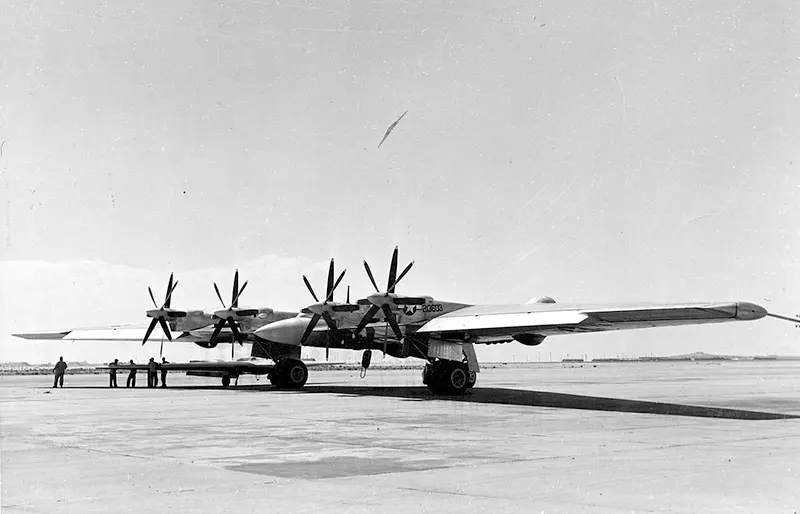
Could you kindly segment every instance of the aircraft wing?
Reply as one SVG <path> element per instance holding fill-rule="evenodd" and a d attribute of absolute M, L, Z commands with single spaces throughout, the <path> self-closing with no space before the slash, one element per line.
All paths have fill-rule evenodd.
<path fill-rule="evenodd" d="M 263 362 L 241 361 L 194 361 L 183 363 L 170 363 L 164 364 L 158 363 L 158 370 L 177 371 L 182 371 L 186 372 L 197 371 L 223 372 L 227 373 L 234 372 L 238 374 L 265 374 L 273 370 L 274 364 Z M 139 371 L 149 370 L 146 362 L 142 364 L 124 364 L 100 366 L 96 369 L 116 369 L 119 371 L 128 371 L 133 369 Z"/>
<path fill-rule="evenodd" d="M 19 333 L 11 335 L 24 339 L 33 340 L 95 341 L 136 341 L 141 342 L 144 338 L 147 329 L 146 325 L 118 325 L 113 326 L 46 331 L 30 333 Z M 185 332 L 172 331 L 173 342 L 208 342 L 213 331 L 213 326 Z M 229 329 L 223 329 L 218 338 L 219 343 L 232 341 L 232 335 Z M 157 331 L 151 338 L 152 342 L 160 339 L 160 335 Z"/>
<path fill-rule="evenodd" d="M 170 363 L 164 364 L 158 363 L 158 370 L 190 372 L 199 372 L 229 374 L 267 374 L 274 368 L 274 364 L 261 360 L 257 361 L 243 360 L 241 361 L 192 361 L 184 363 Z M 100 366 L 95 369 L 108 370 L 115 369 L 119 371 L 131 371 L 129 370 L 145 371 L 149 369 L 147 363 L 137 364 L 120 364 L 114 366 L 110 365 Z M 333 365 L 338 363 L 326 362 L 304 362 L 308 368 Z"/>
<path fill-rule="evenodd" d="M 438 335 L 441 339 L 475 337 L 477 343 L 512 339 L 514 335 L 524 334 L 547 336 L 571 333 L 580 333 L 686 325 L 760 319 L 769 314 L 764 308 L 748 302 L 728 302 L 724 303 L 647 304 L 633 304 L 614 306 L 541 303 L 519 305 L 477 306 L 466 307 L 432 319 L 418 329 L 416 333 Z"/>
<path fill-rule="evenodd" d="M 87 340 L 91 341 L 106 340 L 131 341 L 142 341 L 147 327 L 146 325 L 111 325 L 109 326 L 45 331 L 29 333 L 17 333 L 12 335 L 20 338 L 32 340 Z"/>

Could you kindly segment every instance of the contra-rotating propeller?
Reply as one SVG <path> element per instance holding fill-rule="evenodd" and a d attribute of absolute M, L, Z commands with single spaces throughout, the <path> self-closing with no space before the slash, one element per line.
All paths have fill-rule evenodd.
<path fill-rule="evenodd" d="M 311 285 L 307 278 L 303 275 L 303 280 L 307 288 L 316 302 L 303 310 L 304 313 L 312 313 L 313 315 L 308 325 L 301 338 L 301 346 L 307 340 L 320 318 L 324 319 L 329 328 L 338 340 L 341 336 L 331 313 L 348 312 L 352 312 L 358 310 L 358 306 L 349 303 L 349 286 L 348 289 L 348 298 L 346 304 L 333 302 L 333 295 L 335 290 L 338 286 L 345 274 L 347 270 L 342 271 L 337 280 L 334 283 L 334 260 L 332 257 L 329 267 L 326 291 L 326 296 L 324 301 L 320 302 Z"/>
<path fill-rule="evenodd" d="M 385 318 L 398 340 L 402 340 L 403 336 L 392 308 L 403 305 L 425 305 L 426 299 L 422 297 L 399 296 L 395 294 L 396 286 L 412 267 L 414 262 L 409 263 L 398 277 L 397 272 L 398 249 L 397 245 L 394 249 L 390 266 L 386 292 L 380 292 L 366 259 L 363 264 L 376 293 L 367 297 L 367 300 L 371 306 L 354 331 L 354 335 L 358 335 L 372 319 L 379 310 L 383 311 Z"/>
<path fill-rule="evenodd" d="M 172 337 L 166 321 L 168 318 L 172 319 L 186 316 L 187 312 L 171 309 L 171 296 L 179 282 L 177 280 L 173 285 L 173 274 L 171 273 L 169 280 L 163 305 L 159 308 L 156 302 L 151 288 L 148 285 L 148 290 L 155 309 L 149 310 L 145 313 L 148 317 L 153 318 L 145 334 L 142 345 L 146 343 L 155 328 L 156 324 L 160 324 L 163 331 L 168 340 L 172 342 Z"/>
<path fill-rule="evenodd" d="M 219 299 L 224 309 L 215 311 L 214 317 L 218 319 L 213 332 L 210 338 L 209 342 L 214 343 L 219 334 L 226 324 L 230 327 L 232 333 L 235 341 L 242 345 L 245 337 L 240 331 L 236 322 L 242 318 L 257 316 L 258 309 L 242 309 L 238 308 L 238 301 L 240 296 L 245 289 L 248 283 L 246 280 L 240 289 L 238 286 L 239 280 L 238 268 L 235 272 L 230 307 L 226 307 L 216 283 L 214 283 L 214 288 Z M 232 359 L 234 354 L 234 347 L 232 343 Z"/>

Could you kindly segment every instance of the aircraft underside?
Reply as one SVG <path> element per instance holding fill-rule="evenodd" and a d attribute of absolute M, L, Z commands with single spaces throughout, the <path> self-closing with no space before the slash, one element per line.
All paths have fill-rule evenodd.
<path fill-rule="evenodd" d="M 369 329 L 364 336 L 357 336 L 350 339 L 338 339 L 324 332 L 306 342 L 305 346 L 310 346 L 329 349 L 362 351 L 362 368 L 366 370 L 370 366 L 372 351 L 377 350 L 396 358 L 418 358 L 426 361 L 422 374 L 422 381 L 433 394 L 462 394 L 475 385 L 479 369 L 473 351 L 471 360 L 468 355 L 469 351 L 462 351 L 459 356 L 449 354 L 446 358 L 433 356 L 437 342 L 423 336 L 412 336 L 404 338 L 403 342 L 390 338 L 375 339 L 373 330 Z M 258 338 L 254 343 L 252 353 L 253 357 L 272 359 L 276 362 L 275 370 L 267 375 L 271 383 L 280 388 L 300 388 L 306 383 L 308 376 L 307 368 L 300 360 L 300 347 L 272 342 Z"/>

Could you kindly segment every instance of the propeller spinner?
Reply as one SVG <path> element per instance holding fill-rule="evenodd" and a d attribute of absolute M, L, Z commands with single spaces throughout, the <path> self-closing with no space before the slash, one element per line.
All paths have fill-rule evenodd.
<path fill-rule="evenodd" d="M 142 343 L 143 345 L 147 342 L 155 327 L 159 323 L 163 331 L 168 340 L 172 342 L 172 337 L 167 324 L 167 318 L 173 319 L 186 316 L 187 312 L 170 309 L 172 294 L 177 286 L 178 281 L 173 282 L 173 274 L 171 274 L 169 280 L 163 305 L 159 308 L 156 302 L 151 288 L 148 285 L 148 290 L 155 309 L 149 310 L 145 313 L 148 317 L 153 318 L 147 330 Z"/>
<path fill-rule="evenodd" d="M 426 298 L 418 297 L 399 296 L 394 293 L 397 285 L 413 266 L 414 262 L 409 263 L 397 277 L 398 246 L 394 248 L 390 266 L 386 292 L 380 292 L 367 261 L 364 261 L 364 267 L 376 293 L 366 297 L 371 306 L 354 331 L 354 335 L 358 335 L 379 311 L 383 311 L 385 317 L 397 339 L 402 340 L 403 336 L 394 313 L 396 306 L 405 305 L 421 305 L 426 302 Z"/>

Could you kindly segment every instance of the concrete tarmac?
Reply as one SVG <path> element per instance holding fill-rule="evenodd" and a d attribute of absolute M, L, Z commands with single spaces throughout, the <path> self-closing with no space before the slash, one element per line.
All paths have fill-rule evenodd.
<path fill-rule="evenodd" d="M 0 377 L 0 455 L 3 513 L 182 512 L 546 512 L 771 512 L 789 514 L 800 512 L 800 402 L 800 363 L 788 362 L 668 363 L 510 365 L 482 370 L 475 390 L 465 397 L 435 398 L 421 384 L 419 370 L 370 371 L 364 381 L 353 371 L 311 371 L 310 382 L 303 391 L 277 391 L 249 376 L 236 387 L 222 389 L 216 379 L 170 375 L 167 389 L 108 389 L 106 375 L 67 375 L 64 389 L 52 389 L 52 376 Z"/>

